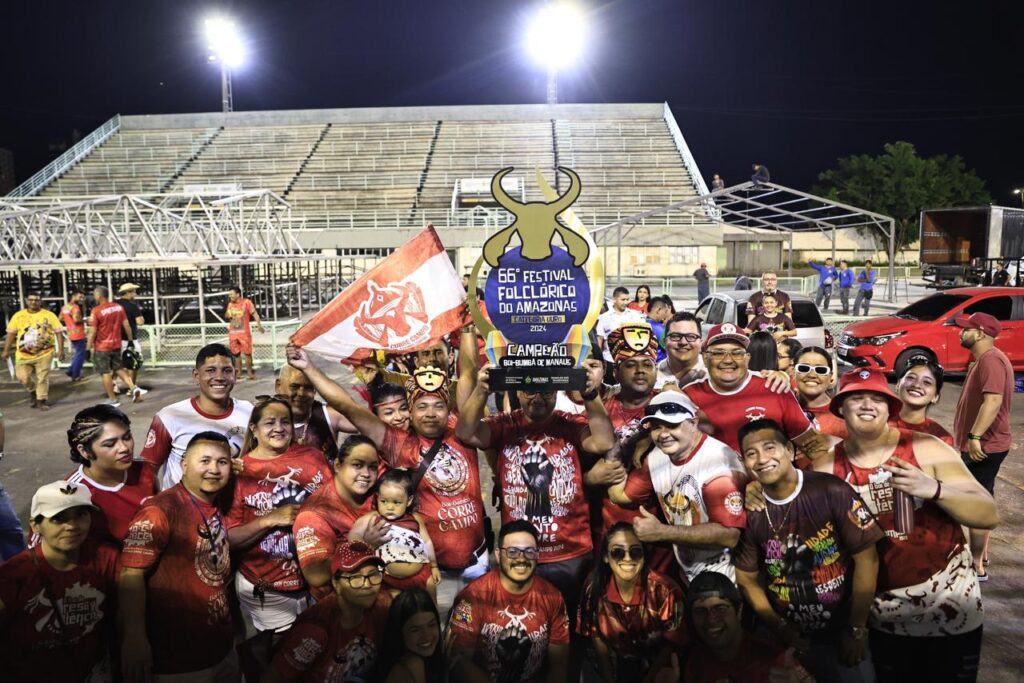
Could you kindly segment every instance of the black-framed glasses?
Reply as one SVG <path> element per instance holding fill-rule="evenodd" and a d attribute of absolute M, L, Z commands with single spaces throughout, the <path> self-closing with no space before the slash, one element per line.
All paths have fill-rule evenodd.
<path fill-rule="evenodd" d="M 676 403 L 663 403 L 655 405 L 649 405 L 645 407 L 644 413 L 646 417 L 660 415 L 670 415 L 685 414 L 691 416 L 694 414 L 690 407 Z"/>
<path fill-rule="evenodd" d="M 665 335 L 665 339 L 669 342 L 678 343 L 685 341 L 691 344 L 698 342 L 701 338 L 699 334 L 687 333 L 669 333 Z"/>
<path fill-rule="evenodd" d="M 621 561 L 627 558 L 632 561 L 640 560 L 644 558 L 644 552 L 642 546 L 638 545 L 632 545 L 627 548 L 619 547 L 614 547 L 609 550 L 609 556 L 616 561 Z"/>
<path fill-rule="evenodd" d="M 369 574 L 342 575 L 341 573 L 334 575 L 336 580 L 347 582 L 350 587 L 358 589 L 368 586 L 376 586 L 381 584 L 383 580 L 383 572 L 376 571 Z"/>
<path fill-rule="evenodd" d="M 737 361 L 742 360 L 747 355 L 747 351 L 744 349 L 735 349 L 729 350 L 717 349 L 713 349 L 706 352 L 709 357 L 714 361 L 718 362 L 730 358 Z"/>
<path fill-rule="evenodd" d="M 830 375 L 832 371 L 831 366 L 813 365 L 804 363 L 797 363 L 794 368 L 798 374 L 804 375 L 813 373 L 822 376 Z"/>
<path fill-rule="evenodd" d="M 509 559 L 514 560 L 518 559 L 522 557 L 529 560 L 537 560 L 539 557 L 539 549 L 535 547 L 522 547 L 509 546 L 500 548 Z"/>

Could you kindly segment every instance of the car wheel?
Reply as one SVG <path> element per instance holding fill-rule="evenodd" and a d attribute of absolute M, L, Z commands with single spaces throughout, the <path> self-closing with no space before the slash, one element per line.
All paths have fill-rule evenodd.
<path fill-rule="evenodd" d="M 893 370 L 896 379 L 901 377 L 908 367 L 910 359 L 916 356 L 925 356 L 933 362 L 937 362 L 935 356 L 930 350 L 922 348 L 912 348 L 904 351 L 899 355 L 894 365 Z"/>

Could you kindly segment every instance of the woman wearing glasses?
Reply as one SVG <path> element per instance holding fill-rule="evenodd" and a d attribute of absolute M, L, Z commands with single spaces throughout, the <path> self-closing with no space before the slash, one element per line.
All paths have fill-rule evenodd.
<path fill-rule="evenodd" d="M 262 683 L 278 683 L 295 680 L 310 681 L 356 681 L 377 680 L 377 670 L 385 637 L 385 630 L 391 598 L 387 591 L 381 591 L 384 566 L 367 544 L 356 541 L 340 543 L 330 560 L 330 580 L 334 596 L 323 599 L 300 615 L 277 649 L 269 670 L 261 679 Z"/>
<path fill-rule="evenodd" d="M 602 542 L 601 559 L 589 577 L 581 603 L 578 625 L 579 634 L 590 639 L 596 653 L 595 665 L 601 680 L 611 683 L 624 680 L 652 681 L 673 671 L 672 681 L 679 678 L 679 662 L 672 650 L 674 645 L 680 644 L 683 600 L 680 588 L 672 580 L 648 569 L 644 549 L 630 522 L 619 522 L 612 526 Z"/>
<path fill-rule="evenodd" d="M 832 356 L 826 349 L 815 346 L 808 346 L 800 349 L 793 357 L 793 371 L 798 396 L 802 405 L 808 414 L 815 422 L 820 432 L 831 437 L 833 442 L 846 438 L 847 432 L 845 421 L 831 413 L 830 408 L 831 397 L 830 390 L 834 387 L 836 380 Z"/>
<path fill-rule="evenodd" d="M 938 438 L 950 446 L 954 445 L 952 435 L 941 425 L 928 416 L 928 409 L 939 401 L 944 378 L 944 369 L 925 355 L 911 357 L 904 374 L 897 380 L 896 393 L 903 402 L 903 406 L 897 418 L 891 422 L 892 426 L 903 429 L 930 434 Z"/>

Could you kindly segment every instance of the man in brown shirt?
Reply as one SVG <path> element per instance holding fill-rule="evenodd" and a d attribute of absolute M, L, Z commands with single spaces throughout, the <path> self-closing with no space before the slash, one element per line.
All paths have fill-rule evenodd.
<path fill-rule="evenodd" d="M 1009 358 L 993 344 L 1002 327 L 994 316 L 982 312 L 959 316 L 954 322 L 961 328 L 960 345 L 970 350 L 975 360 L 966 377 L 955 414 L 955 441 L 965 464 L 975 477 L 993 495 L 994 483 L 1002 462 L 1007 455 L 1011 444 L 1009 413 L 1011 399 L 1014 389 L 1014 374 Z M 979 581 L 985 581 L 988 577 L 984 567 L 987 562 L 987 555 L 989 531 L 970 529 L 970 545 Z"/>

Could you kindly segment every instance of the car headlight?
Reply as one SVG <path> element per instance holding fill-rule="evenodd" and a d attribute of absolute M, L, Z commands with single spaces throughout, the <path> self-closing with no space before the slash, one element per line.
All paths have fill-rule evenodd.
<path fill-rule="evenodd" d="M 905 332 L 899 332 L 897 333 L 871 337 L 863 339 L 863 343 L 868 345 L 881 346 L 896 338 L 905 334 Z"/>

